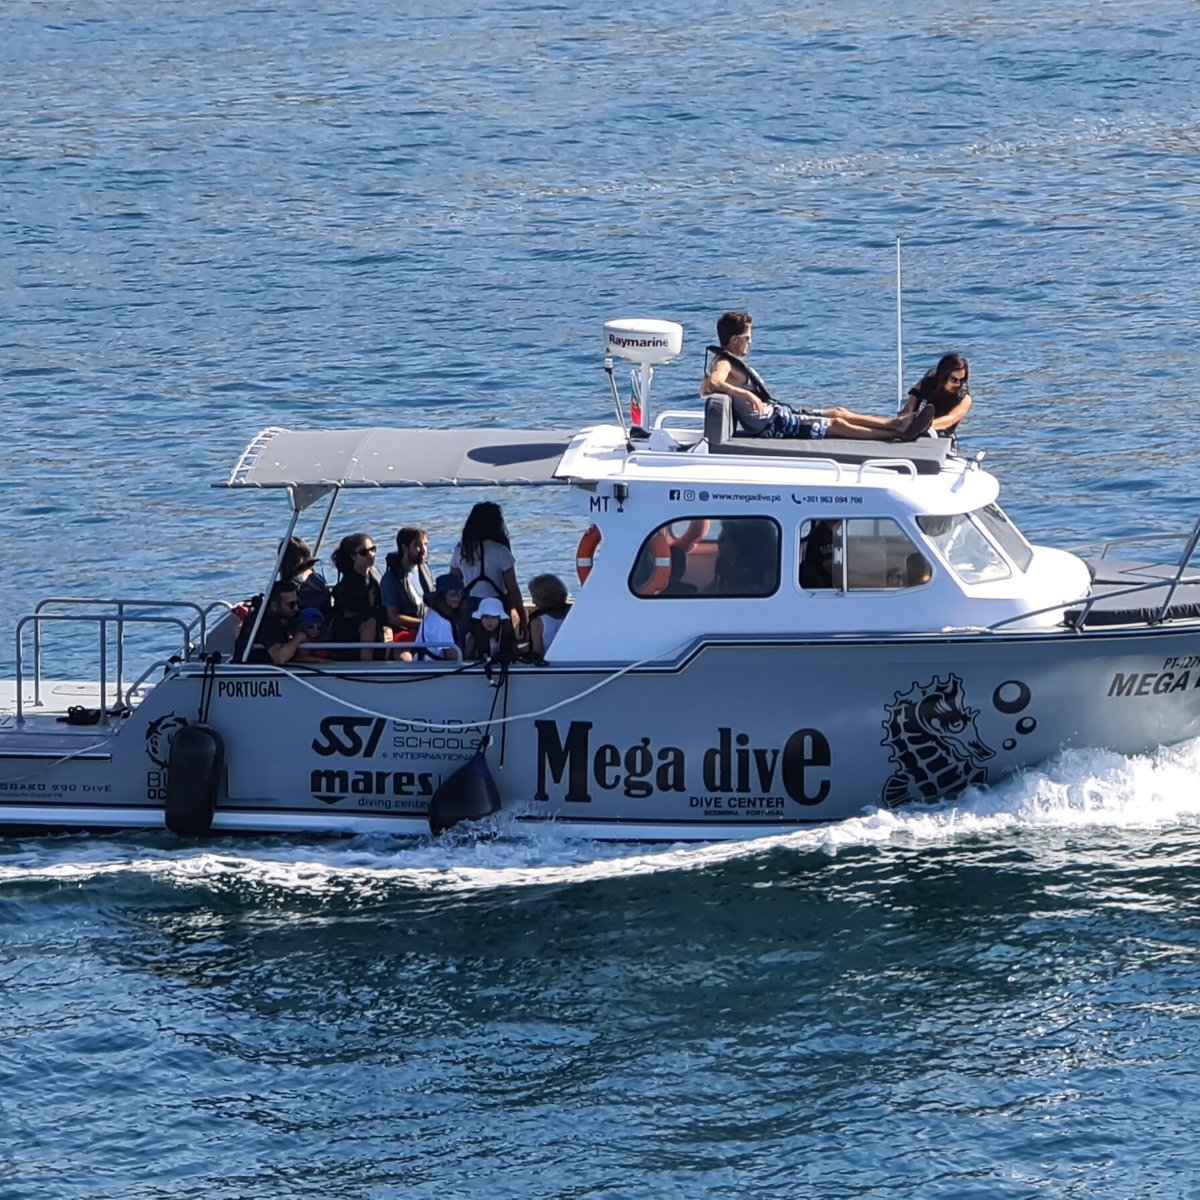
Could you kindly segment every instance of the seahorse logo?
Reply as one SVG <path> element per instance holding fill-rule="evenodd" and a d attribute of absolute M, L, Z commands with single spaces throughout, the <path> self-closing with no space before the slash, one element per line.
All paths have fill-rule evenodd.
<path fill-rule="evenodd" d="M 890 808 L 914 799 L 933 800 L 957 793 L 968 786 L 986 784 L 989 770 L 983 764 L 996 755 L 979 736 L 975 721 L 980 711 L 967 705 L 962 679 L 950 673 L 945 681 L 936 676 L 926 684 L 914 683 L 907 693 L 896 692 L 894 702 L 886 708 L 882 745 L 890 749 L 890 760 L 897 768 L 884 784 L 881 801 Z"/>
<path fill-rule="evenodd" d="M 168 766 L 170 747 L 176 731 L 189 723 L 184 719 L 171 712 L 149 723 L 146 732 L 147 753 L 152 762 L 164 769 Z"/>

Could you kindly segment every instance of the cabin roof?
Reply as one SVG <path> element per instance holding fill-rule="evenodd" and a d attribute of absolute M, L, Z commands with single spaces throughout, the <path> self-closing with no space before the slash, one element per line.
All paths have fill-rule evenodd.
<path fill-rule="evenodd" d="M 615 425 L 597 425 L 573 434 L 562 430 L 373 428 L 292 430 L 271 427 L 258 434 L 242 453 L 227 480 L 214 486 L 241 489 L 290 489 L 299 508 L 333 488 L 456 487 L 655 483 L 700 488 L 710 485 L 788 488 L 854 488 L 901 493 L 932 511 L 957 509 L 971 492 L 972 505 L 994 498 L 996 486 L 991 477 L 961 459 L 949 458 L 937 475 L 919 475 L 902 460 L 850 461 L 811 454 L 758 456 L 708 453 L 702 440 L 681 444 L 656 432 L 649 441 L 629 443 L 625 432 Z"/>

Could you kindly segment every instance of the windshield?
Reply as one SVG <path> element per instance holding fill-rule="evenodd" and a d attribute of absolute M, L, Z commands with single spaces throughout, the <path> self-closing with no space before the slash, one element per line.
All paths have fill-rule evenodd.
<path fill-rule="evenodd" d="M 934 544 L 960 579 L 966 583 L 981 583 L 1011 577 L 1011 570 L 998 551 L 966 514 L 957 514 L 948 516 L 921 516 L 917 518 L 918 525 Z"/>
<path fill-rule="evenodd" d="M 1033 549 L 1012 522 L 999 506 L 994 503 L 978 510 L 973 514 L 1022 572 L 1027 570 L 1033 558 Z"/>

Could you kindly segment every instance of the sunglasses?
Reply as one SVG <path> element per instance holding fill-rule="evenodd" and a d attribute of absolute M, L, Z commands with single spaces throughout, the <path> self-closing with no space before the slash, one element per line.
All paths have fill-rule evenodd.
<path fill-rule="evenodd" d="M 360 547 L 355 552 L 355 556 L 367 556 L 376 554 L 376 547 L 372 546 L 370 547 Z"/>

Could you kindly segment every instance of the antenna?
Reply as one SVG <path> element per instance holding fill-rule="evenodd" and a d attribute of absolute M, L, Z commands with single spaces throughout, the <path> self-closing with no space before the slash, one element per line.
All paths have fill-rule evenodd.
<path fill-rule="evenodd" d="M 618 422 L 624 435 L 628 435 L 621 403 L 614 376 L 613 360 L 611 356 L 606 356 L 604 360 L 604 368 L 610 383 Z"/>
<path fill-rule="evenodd" d="M 901 238 L 897 235 L 896 242 L 896 332 L 897 354 L 897 412 L 902 411 L 905 405 L 903 382 L 903 344 L 902 321 L 902 277 Z"/>

